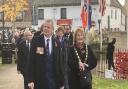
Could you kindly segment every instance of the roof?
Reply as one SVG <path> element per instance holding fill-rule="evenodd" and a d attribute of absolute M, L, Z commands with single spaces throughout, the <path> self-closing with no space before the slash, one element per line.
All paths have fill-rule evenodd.
<path fill-rule="evenodd" d="M 121 8 L 122 7 L 118 0 L 110 0 L 110 6 L 115 6 L 113 7 Z"/>
<path fill-rule="evenodd" d="M 35 5 L 39 7 L 46 7 L 59 6 L 79 6 L 81 2 L 81 0 L 29 0 L 30 5 Z M 121 8 L 121 4 L 117 1 L 119 0 L 110 0 L 110 6 L 115 6 L 113 7 Z M 98 5 L 98 0 L 90 0 L 90 3 L 93 5 Z"/>
<path fill-rule="evenodd" d="M 31 27 L 31 22 L 15 22 L 15 27 L 21 27 L 22 28 Z M 13 25 L 13 23 L 11 22 L 5 22 L 4 26 L 7 27 L 12 27 Z M 1 28 L 3 24 L 1 23 L 3 22 L 0 22 L 0 26 Z"/>
<path fill-rule="evenodd" d="M 80 5 L 81 1 L 82 0 L 30 0 L 30 3 L 33 5 L 34 4 L 38 6 L 45 6 L 49 7 L 54 6 L 73 6 Z M 90 3 L 93 4 L 98 4 L 98 0 L 90 0 Z"/>

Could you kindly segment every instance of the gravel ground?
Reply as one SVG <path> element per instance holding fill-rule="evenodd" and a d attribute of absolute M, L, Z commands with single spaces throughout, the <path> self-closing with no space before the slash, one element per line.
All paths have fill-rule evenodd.
<path fill-rule="evenodd" d="M 16 65 L 17 64 L 8 64 L 0 66 L 0 89 L 23 89 L 23 78 L 21 74 L 17 74 Z"/>

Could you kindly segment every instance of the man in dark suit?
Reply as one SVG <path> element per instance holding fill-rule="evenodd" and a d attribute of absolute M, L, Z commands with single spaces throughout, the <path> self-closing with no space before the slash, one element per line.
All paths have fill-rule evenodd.
<path fill-rule="evenodd" d="M 24 34 L 23 38 L 18 42 L 17 46 L 18 50 L 17 54 L 18 54 L 17 66 L 17 70 L 20 75 L 20 72 L 23 76 L 24 80 L 24 89 L 29 89 L 27 85 L 27 69 L 29 54 L 30 44 L 31 38 L 32 40 L 32 35 L 31 31 L 25 31 Z"/>
<path fill-rule="evenodd" d="M 30 89 L 58 89 L 58 87 L 56 81 L 57 78 L 56 73 L 56 68 L 55 61 L 56 63 L 55 56 L 55 41 L 53 37 L 53 24 L 52 20 L 46 19 L 48 20 L 45 20 L 41 27 L 43 27 L 43 33 L 42 35 L 33 37 L 31 44 L 30 55 L 29 64 L 29 68 L 28 72 L 29 76 L 27 77 L 29 77 L 28 81 L 29 81 L 28 85 Z"/>
<path fill-rule="evenodd" d="M 111 40 L 113 41 L 109 43 L 107 47 L 107 54 L 106 58 L 107 60 L 105 61 L 108 61 L 108 69 L 110 70 L 112 66 L 114 70 L 115 67 L 114 66 L 113 54 L 115 49 L 114 43 L 115 45 L 116 39 L 114 38 Z"/>
<path fill-rule="evenodd" d="M 73 46 L 73 33 L 71 31 L 71 27 L 67 27 L 69 28 L 65 28 L 65 35 L 64 36 L 69 47 Z"/>

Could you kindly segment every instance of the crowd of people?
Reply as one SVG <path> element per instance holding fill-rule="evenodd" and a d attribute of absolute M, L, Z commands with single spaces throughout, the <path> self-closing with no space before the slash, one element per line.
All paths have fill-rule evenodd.
<path fill-rule="evenodd" d="M 54 24 L 52 20 L 50 19 L 46 19 L 42 24 L 40 29 L 41 30 L 33 33 L 32 31 L 28 30 L 24 31 L 20 36 L 17 32 L 15 35 L 15 41 L 17 52 L 17 71 L 23 75 L 24 81 L 24 89 L 92 89 L 92 82 L 90 85 L 86 84 L 83 88 L 80 83 L 80 72 L 86 70 L 90 71 L 94 68 L 95 68 L 97 64 L 97 60 L 93 53 L 93 52 L 90 46 L 86 44 L 85 39 L 84 30 L 81 28 L 77 28 L 74 33 L 71 32 L 71 28 L 64 28 L 63 26 L 59 26 L 54 33 Z M 92 77 L 91 75 L 91 79 L 92 81 Z M 76 53 L 77 50 L 77 55 Z"/>

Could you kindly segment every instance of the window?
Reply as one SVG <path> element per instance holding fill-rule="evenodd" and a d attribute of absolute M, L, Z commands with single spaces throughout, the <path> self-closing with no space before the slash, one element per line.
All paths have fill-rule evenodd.
<path fill-rule="evenodd" d="M 44 9 L 38 9 L 38 19 L 41 19 L 39 20 L 44 19 Z"/>
<path fill-rule="evenodd" d="M 113 17 L 113 10 L 111 10 L 111 20 Z"/>
<path fill-rule="evenodd" d="M 61 19 L 66 19 L 67 18 L 66 13 L 67 15 L 66 11 L 66 8 L 61 8 Z"/>
<path fill-rule="evenodd" d="M 23 12 L 20 12 L 18 16 L 16 17 L 16 21 L 23 21 Z"/>
<path fill-rule="evenodd" d="M 117 10 L 115 10 L 115 20 L 117 20 Z"/>

